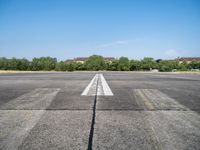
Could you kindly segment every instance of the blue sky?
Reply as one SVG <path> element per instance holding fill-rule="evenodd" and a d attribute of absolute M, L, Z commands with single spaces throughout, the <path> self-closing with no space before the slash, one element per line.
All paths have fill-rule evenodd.
<path fill-rule="evenodd" d="M 83 56 L 88 56 L 94 54 L 117 57 L 122 56 L 126 56 L 132 59 L 140 59 L 146 56 L 165 59 L 171 59 L 180 56 L 200 56 L 200 0 L 51 0 L 0 0 L 0 57 L 15 57 L 20 58 L 25 57 L 29 59 L 34 57 L 47 56 L 57 57 L 60 60 Z"/>

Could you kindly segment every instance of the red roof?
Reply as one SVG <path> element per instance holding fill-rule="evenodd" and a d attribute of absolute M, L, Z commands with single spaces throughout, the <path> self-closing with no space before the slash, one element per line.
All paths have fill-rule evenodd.
<path fill-rule="evenodd" d="M 76 57 L 78 58 L 74 58 L 74 61 L 85 61 L 90 57 Z M 116 59 L 113 57 L 104 57 L 104 60 L 111 61 Z"/>
<path fill-rule="evenodd" d="M 175 60 L 182 61 L 200 61 L 200 57 L 180 57 L 182 58 L 178 58 Z"/>
<path fill-rule="evenodd" d="M 78 57 L 73 59 L 75 60 L 73 61 L 85 61 L 89 58 L 87 57 Z"/>

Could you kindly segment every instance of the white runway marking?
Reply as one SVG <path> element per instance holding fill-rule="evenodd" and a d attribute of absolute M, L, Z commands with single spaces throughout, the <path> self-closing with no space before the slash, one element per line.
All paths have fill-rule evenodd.
<path fill-rule="evenodd" d="M 57 94 L 60 90 L 60 88 L 38 88 L 17 98 L 13 100 L 12 100 L 1 107 L 1 108 L 6 109 L 12 109 L 10 110 L 0 110 L 0 149 L 9 150 L 17 150 L 18 148 L 26 137 L 31 129 L 37 124 L 41 117 L 45 112 L 45 110 L 51 103 Z M 37 110 L 30 110 L 32 109 L 39 109 Z"/>
<path fill-rule="evenodd" d="M 45 110 L 0 110 L 0 149 L 9 150 L 17 150 L 30 131 L 38 122 L 43 114 L 44 114 Z"/>
<path fill-rule="evenodd" d="M 60 88 L 38 88 L 34 90 L 19 97 L 15 99 L 10 101 L 4 105 L 0 107 L 0 108 L 5 109 L 27 109 L 25 110 L 34 109 L 46 109 L 51 103 L 54 98 L 60 90 Z"/>
<path fill-rule="evenodd" d="M 84 96 L 95 96 L 93 95 L 102 96 L 113 96 L 113 94 L 104 77 L 102 74 L 96 74 L 88 85 L 82 93 L 81 95 Z M 98 87 L 96 87 L 97 85 L 97 81 L 98 83 Z M 97 89 L 97 94 L 96 92 Z"/>
<path fill-rule="evenodd" d="M 83 96 L 88 95 L 89 91 L 93 90 L 92 89 L 93 87 L 94 93 L 93 93 L 95 96 L 97 82 L 98 78 L 98 74 L 96 74 L 88 85 L 82 93 L 81 95 Z M 92 85 L 93 85 L 93 86 L 92 87 Z"/>
<path fill-rule="evenodd" d="M 167 110 L 165 109 L 180 110 L 189 110 L 184 106 L 182 105 L 172 98 L 171 98 L 165 94 L 160 91 L 156 89 L 134 89 L 133 92 L 137 102 L 142 108 L 147 109 L 153 110 L 154 109 L 160 109 Z"/>
<path fill-rule="evenodd" d="M 106 95 L 106 96 L 113 96 L 113 94 L 104 77 L 102 74 L 100 74 L 101 85 L 103 87 L 103 92 L 104 92 L 104 94 L 102 94 L 102 95 Z M 101 95 L 101 93 L 99 92 L 99 90 L 98 91 L 97 95 Z M 99 89 L 99 88 L 98 88 Z"/>

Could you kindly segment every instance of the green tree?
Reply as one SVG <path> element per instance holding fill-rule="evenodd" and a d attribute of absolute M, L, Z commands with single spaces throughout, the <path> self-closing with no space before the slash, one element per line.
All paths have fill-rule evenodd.
<path fill-rule="evenodd" d="M 17 70 L 30 70 L 30 63 L 27 59 L 23 58 L 24 59 L 18 59 L 17 62 Z"/>
<path fill-rule="evenodd" d="M 1 58 L 0 59 L 0 69 L 5 70 L 29 70 L 30 68 L 29 69 L 30 65 L 30 62 L 26 59 L 25 58 L 21 59 L 11 58 L 13 59 Z"/>
<path fill-rule="evenodd" d="M 33 58 L 31 65 L 32 66 L 32 70 L 38 71 L 39 70 L 47 70 L 45 71 L 55 70 L 56 65 L 57 61 L 57 60 L 56 58 L 46 57 L 41 57 L 39 58 Z"/>
<path fill-rule="evenodd" d="M 101 70 L 105 70 L 106 66 L 105 62 L 102 56 L 96 55 L 92 55 L 94 56 L 90 56 L 88 59 L 87 61 L 86 59 L 85 66 L 87 70 L 90 70 L 96 71 Z"/>
<path fill-rule="evenodd" d="M 187 68 L 187 64 L 188 66 L 187 62 L 184 61 L 184 62 L 178 64 L 178 70 L 183 71 L 187 71 L 188 69 Z"/>
<path fill-rule="evenodd" d="M 55 70 L 58 71 L 67 71 L 67 64 L 65 62 L 61 61 L 59 62 L 57 62 L 56 65 Z"/>
<path fill-rule="evenodd" d="M 159 67 L 159 71 L 164 72 L 169 72 L 175 69 L 179 69 L 179 63 L 177 61 L 169 60 L 165 60 L 161 61 L 158 63 Z"/>
<path fill-rule="evenodd" d="M 188 62 L 187 67 L 189 69 L 200 69 L 200 62 L 194 61 L 193 61 L 189 63 Z"/>
<path fill-rule="evenodd" d="M 1 58 L 0 59 L 0 70 L 8 70 L 8 63 L 9 63 L 7 58 L 3 57 Z"/>
<path fill-rule="evenodd" d="M 118 70 L 123 71 L 129 71 L 130 70 L 130 66 L 129 59 L 126 57 L 120 57 L 119 59 Z"/>
<path fill-rule="evenodd" d="M 75 70 L 75 66 L 74 63 L 69 63 L 67 69 L 67 70 L 71 72 Z"/>
<path fill-rule="evenodd" d="M 141 59 L 141 69 L 144 70 L 157 69 L 158 67 L 157 63 L 155 62 L 153 58 L 149 57 L 144 57 L 142 61 Z"/>
<path fill-rule="evenodd" d="M 8 70 L 17 70 L 17 68 L 18 62 L 16 58 L 11 58 L 13 59 L 9 59 Z"/>
<path fill-rule="evenodd" d="M 131 60 L 130 63 L 130 70 L 133 71 L 137 71 L 141 70 L 141 62 L 137 60 Z"/>
<path fill-rule="evenodd" d="M 114 71 L 118 71 L 119 60 L 115 60 L 113 61 L 108 65 L 108 69 L 106 70 Z"/>
<path fill-rule="evenodd" d="M 78 63 L 74 63 L 74 66 L 75 70 L 80 70 L 78 71 L 82 70 L 85 70 L 85 65 L 83 63 L 77 62 Z"/>

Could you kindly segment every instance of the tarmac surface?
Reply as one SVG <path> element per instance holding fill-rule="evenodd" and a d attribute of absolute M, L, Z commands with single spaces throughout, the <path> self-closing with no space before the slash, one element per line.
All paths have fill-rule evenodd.
<path fill-rule="evenodd" d="M 56 72 L 52 73 L 32 73 L 0 74 L 0 149 L 5 150 L 14 150 L 18 149 L 27 150 L 31 149 L 36 150 L 49 150 L 62 149 L 73 150 L 77 149 L 102 150 L 106 149 L 129 150 L 133 149 L 150 150 L 200 150 L 200 75 L 164 73 L 121 72 L 68 72 L 64 73 Z"/>

